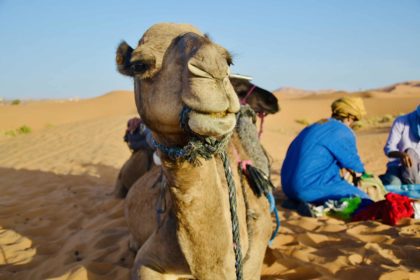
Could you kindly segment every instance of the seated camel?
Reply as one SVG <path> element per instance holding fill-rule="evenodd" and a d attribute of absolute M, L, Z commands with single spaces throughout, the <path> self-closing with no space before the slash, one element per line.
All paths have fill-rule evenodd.
<path fill-rule="evenodd" d="M 154 25 L 146 31 L 136 48 L 131 51 L 122 44 L 117 52 L 117 65 L 121 73 L 133 77 L 137 109 L 146 126 L 150 128 L 162 162 L 162 168 L 153 168 L 135 183 L 143 186 L 145 192 L 139 193 L 133 188 L 128 192 L 125 211 L 130 232 L 140 244 L 133 268 L 133 279 L 259 279 L 264 256 L 271 232 L 271 221 L 268 201 L 239 176 L 236 155 L 242 158 L 245 153 L 231 136 L 236 124 L 236 114 L 240 108 L 239 101 L 229 80 L 230 54 L 222 47 L 212 42 L 198 30 L 190 25 L 165 23 Z M 168 191 L 163 193 L 161 201 L 167 198 L 166 209 L 156 213 L 153 192 L 162 193 L 157 185 L 164 186 Z M 159 220 L 152 220 L 158 214 Z"/>
<path fill-rule="evenodd" d="M 268 114 L 276 114 L 279 110 L 278 100 L 273 93 L 258 86 L 250 82 L 251 78 L 246 76 L 231 74 L 229 79 L 234 89 L 240 100 L 241 104 L 248 104 L 257 114 L 261 118 Z M 122 167 L 117 177 L 115 185 L 114 192 L 117 198 L 125 198 L 128 191 L 137 179 L 142 176 L 154 166 L 153 158 L 157 155 L 153 155 L 154 149 L 153 145 L 142 145 L 138 148 L 130 147 L 132 154 Z M 149 134 L 148 131 L 141 134 L 133 134 L 139 137 L 144 139 L 135 140 L 140 143 L 142 142 L 147 143 L 146 138 Z M 262 147 L 257 147 L 253 153 L 255 154 L 260 153 L 257 160 L 265 160 L 261 158 L 263 153 Z M 259 141 L 254 139 L 254 137 L 245 137 L 244 140 L 248 143 L 247 147 L 254 148 L 249 144 L 252 141 Z M 132 135 L 130 131 L 126 131 L 126 135 Z M 131 142 L 127 139 L 125 139 L 129 146 Z M 138 118 L 134 118 L 132 120 L 141 120 Z M 252 123 L 250 131 L 254 126 Z"/>

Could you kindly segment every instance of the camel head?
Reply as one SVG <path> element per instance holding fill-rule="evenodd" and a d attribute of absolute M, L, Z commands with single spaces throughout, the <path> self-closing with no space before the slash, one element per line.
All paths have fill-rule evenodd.
<path fill-rule="evenodd" d="M 236 75 L 232 75 L 230 78 L 230 81 L 236 92 L 242 103 L 243 102 L 249 104 L 252 109 L 257 113 L 275 114 L 280 111 L 278 100 L 273 93 L 269 91 L 255 85 L 251 83 L 249 79 L 240 77 L 236 77 Z"/>
<path fill-rule="evenodd" d="M 121 43 L 117 50 L 116 61 L 119 72 L 134 79 L 135 98 L 138 111 L 146 125 L 152 130 L 157 141 L 167 145 L 184 145 L 189 137 L 180 124 L 180 114 L 184 108 L 188 108 L 188 126 L 192 133 L 202 136 L 222 137 L 233 130 L 236 122 L 235 115 L 240 106 L 238 98 L 229 80 L 229 65 L 231 61 L 229 53 L 222 47 L 214 43 L 191 25 L 181 24 L 164 23 L 155 25 L 148 29 L 140 40 L 137 47 L 133 49 L 125 42 Z"/>

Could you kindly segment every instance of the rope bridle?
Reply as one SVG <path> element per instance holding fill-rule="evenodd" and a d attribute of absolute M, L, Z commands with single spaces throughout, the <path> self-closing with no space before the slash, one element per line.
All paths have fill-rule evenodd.
<path fill-rule="evenodd" d="M 258 139 L 260 139 L 262 135 L 263 131 L 264 118 L 268 115 L 267 114 L 266 112 L 258 112 L 257 115 L 260 119 L 260 125 L 258 135 Z"/>
<path fill-rule="evenodd" d="M 243 261 L 240 240 L 239 221 L 237 212 L 236 189 L 232 171 L 230 166 L 230 162 L 226 151 L 226 147 L 232 133 L 229 133 L 220 140 L 218 140 L 213 137 L 203 137 L 192 132 L 188 125 L 189 112 L 192 110 L 185 106 L 184 106 L 180 114 L 180 121 L 181 127 L 191 136 L 189 141 L 184 147 L 169 147 L 153 140 L 155 147 L 168 156 L 172 161 L 187 161 L 194 166 L 200 165 L 200 156 L 206 160 L 210 159 L 214 156 L 220 157 L 222 161 L 228 186 L 228 192 L 232 226 L 233 246 L 235 257 L 236 280 L 243 280 Z"/>
<path fill-rule="evenodd" d="M 247 100 L 251 94 L 252 94 L 256 87 L 256 85 L 253 85 L 249 90 L 246 95 L 242 98 L 240 100 L 240 104 L 243 105 L 247 104 Z"/>

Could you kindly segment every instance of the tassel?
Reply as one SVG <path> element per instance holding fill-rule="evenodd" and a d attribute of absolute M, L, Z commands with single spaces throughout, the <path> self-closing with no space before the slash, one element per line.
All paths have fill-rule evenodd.
<path fill-rule="evenodd" d="M 266 195 L 271 192 L 274 188 L 274 186 L 272 183 L 263 172 L 259 169 L 249 164 L 247 165 L 246 166 L 246 170 L 245 174 L 247 178 L 249 183 L 257 196 Z"/>

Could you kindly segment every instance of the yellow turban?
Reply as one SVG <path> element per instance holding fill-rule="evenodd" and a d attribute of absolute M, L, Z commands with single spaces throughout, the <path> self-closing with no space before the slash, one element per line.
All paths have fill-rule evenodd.
<path fill-rule="evenodd" d="M 331 106 L 332 111 L 333 115 L 344 117 L 353 116 L 357 119 L 355 120 L 360 120 L 364 114 L 366 116 L 366 112 L 363 101 L 361 98 L 357 97 L 344 97 L 334 101 Z"/>

